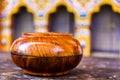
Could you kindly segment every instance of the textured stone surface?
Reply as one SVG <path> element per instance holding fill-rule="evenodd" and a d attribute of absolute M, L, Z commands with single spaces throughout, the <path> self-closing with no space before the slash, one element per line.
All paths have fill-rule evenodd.
<path fill-rule="evenodd" d="M 120 59 L 113 59 L 97 58 L 92 58 L 94 57 L 88 58 L 83 58 L 81 62 L 75 69 L 71 70 L 69 74 L 61 76 L 53 77 L 42 77 L 27 75 L 23 73 L 22 69 L 16 66 L 13 62 L 11 58 L 10 53 L 2 53 L 1 51 L 0 56 L 0 80 L 120 80 Z"/>

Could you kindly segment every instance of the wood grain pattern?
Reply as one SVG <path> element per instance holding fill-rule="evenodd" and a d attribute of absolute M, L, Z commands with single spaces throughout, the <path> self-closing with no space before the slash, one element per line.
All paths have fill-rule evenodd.
<path fill-rule="evenodd" d="M 69 71 L 70 70 L 74 68 L 78 65 L 81 60 L 83 54 L 82 49 L 78 41 L 77 40 L 73 38 L 71 34 L 55 33 L 23 33 L 21 37 L 14 41 L 14 42 L 11 47 L 11 55 L 14 62 L 17 66 L 21 67 L 24 71 L 24 73 L 33 75 L 42 76 L 53 76 L 67 74 Z"/>
<path fill-rule="evenodd" d="M 21 37 L 15 41 L 11 47 L 11 52 L 16 52 L 20 53 L 24 55 L 40 56 L 42 57 L 43 56 L 69 56 L 82 54 L 82 49 L 79 43 L 76 39 L 72 38 L 72 36 L 68 34 L 69 35 L 60 33 L 59 34 L 55 33 L 26 33 L 21 36 L 23 37 Z"/>
<path fill-rule="evenodd" d="M 55 57 L 35 57 L 29 56 L 17 55 L 13 53 L 12 54 L 12 58 L 14 62 L 14 64 L 15 62 L 17 66 L 21 67 L 24 71 L 24 73 L 32 75 L 41 76 L 51 76 L 62 75 L 66 74 L 72 69 L 76 67 L 79 63 L 82 57 L 82 55 L 71 56 Z"/>

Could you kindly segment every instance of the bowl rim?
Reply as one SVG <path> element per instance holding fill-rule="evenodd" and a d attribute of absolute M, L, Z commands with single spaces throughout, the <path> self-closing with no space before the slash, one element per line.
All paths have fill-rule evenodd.
<path fill-rule="evenodd" d="M 72 34 L 63 33 L 51 32 L 24 32 L 20 35 L 22 35 L 22 37 L 35 37 L 48 36 L 60 36 L 58 37 L 63 36 L 72 37 Z"/>

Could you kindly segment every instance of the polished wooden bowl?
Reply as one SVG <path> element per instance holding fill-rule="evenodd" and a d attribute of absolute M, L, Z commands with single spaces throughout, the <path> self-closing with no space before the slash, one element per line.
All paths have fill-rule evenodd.
<path fill-rule="evenodd" d="M 76 39 L 73 38 L 71 34 L 67 34 L 59 33 L 47 32 L 49 33 L 23 33 L 22 36 L 15 40 L 12 45 L 10 50 L 11 52 L 11 56 L 15 64 L 23 69 L 24 73 L 39 76 L 54 76 L 66 74 L 72 69 L 76 67 L 79 63 L 81 60 L 83 54 L 82 49 L 79 43 Z"/>

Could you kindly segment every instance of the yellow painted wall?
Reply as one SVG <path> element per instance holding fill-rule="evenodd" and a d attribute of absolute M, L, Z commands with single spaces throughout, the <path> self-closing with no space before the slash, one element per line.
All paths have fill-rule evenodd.
<path fill-rule="evenodd" d="M 84 56 L 88 57 L 90 56 L 91 46 L 91 37 L 90 26 L 92 14 L 96 12 L 99 12 L 101 6 L 107 4 L 112 6 L 113 11 L 118 12 L 120 13 L 120 5 L 119 0 L 118 1 L 116 0 L 54 0 L 56 1 L 52 0 L 2 0 L 0 3 L 4 3 L 4 5 L 0 5 L 1 15 L 1 16 L 0 20 L 2 25 L 0 27 L 0 50 L 3 51 L 9 51 L 9 49 L 11 45 L 13 35 L 12 34 L 11 17 L 14 14 L 18 12 L 19 7 L 24 6 L 27 8 L 27 11 L 32 13 L 34 18 L 35 30 L 37 32 L 47 32 L 48 30 L 48 18 L 51 13 L 56 12 L 57 7 L 62 5 L 66 6 L 68 12 L 72 12 L 74 14 L 75 18 L 75 29 L 76 27 L 75 34 L 75 38 L 78 39 L 81 44 L 84 48 L 83 47 L 84 52 Z M 7 10 L 7 7 L 14 6 L 8 14 L 5 11 L 9 11 L 9 9 Z M 8 21 L 8 23 L 10 24 L 6 25 Z M 13 1 L 14 4 L 12 4 Z M 3 43 L 7 42 L 6 43 L 6 44 Z M 3 16 L 5 15 L 6 17 Z M 10 3 L 11 2 L 11 5 Z"/>

